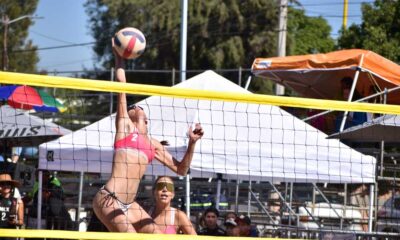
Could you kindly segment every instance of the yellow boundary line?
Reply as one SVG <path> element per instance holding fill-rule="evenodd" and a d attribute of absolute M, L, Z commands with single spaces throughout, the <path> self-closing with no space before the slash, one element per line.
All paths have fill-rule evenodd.
<path fill-rule="evenodd" d="M 197 90 L 181 88 L 175 88 L 159 86 L 140 84 L 124 83 L 96 80 L 83 79 L 40 75 L 5 72 L 0 72 L 0 83 L 27 85 L 44 87 L 98 91 L 105 92 L 126 92 L 124 93 L 153 96 L 175 97 L 193 99 L 213 100 L 271 105 L 301 108 L 307 108 L 323 110 L 333 110 L 344 111 L 365 112 L 391 114 L 400 114 L 400 105 L 390 105 L 363 103 L 316 99 L 292 97 L 285 97 L 255 94 L 245 94 L 229 92 Z"/>
<path fill-rule="evenodd" d="M 9 229 L 0 229 L 0 237 L 8 237 L 31 238 L 47 238 L 68 239 L 96 239 L 113 240 L 117 239 L 124 240 L 130 239 L 139 240 L 161 240 L 159 239 L 168 240 L 196 240 L 194 239 L 203 240 L 207 239 L 212 240 L 220 240 L 224 237 L 204 236 L 182 235 L 156 234 L 150 234 L 128 233 L 121 233 L 99 232 L 83 232 L 73 231 L 51 230 L 43 230 Z M 252 238 L 246 237 L 226 237 L 234 240 L 247 240 Z M 276 240 L 278 239 L 285 240 L 281 238 L 262 238 L 268 240 Z"/>

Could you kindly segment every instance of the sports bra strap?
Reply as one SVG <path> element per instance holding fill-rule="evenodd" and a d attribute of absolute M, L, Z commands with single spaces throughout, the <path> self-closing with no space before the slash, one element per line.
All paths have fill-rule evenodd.
<path fill-rule="evenodd" d="M 170 218 L 170 225 L 174 226 L 175 224 L 174 225 L 175 219 L 175 208 L 172 208 L 171 206 L 171 210 L 170 215 L 171 213 Z"/>

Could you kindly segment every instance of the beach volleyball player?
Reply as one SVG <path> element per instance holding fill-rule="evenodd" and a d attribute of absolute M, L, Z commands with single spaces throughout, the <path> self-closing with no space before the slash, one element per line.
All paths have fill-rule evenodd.
<path fill-rule="evenodd" d="M 160 229 L 154 222 L 147 212 L 136 202 L 136 198 L 140 182 L 146 170 L 147 165 L 153 160 L 157 160 L 179 175 L 186 175 L 191 163 L 196 143 L 204 134 L 203 130 L 200 124 L 196 124 L 194 130 L 190 126 L 188 132 L 189 140 L 188 147 L 184 156 L 180 162 L 175 159 L 171 155 L 159 141 L 148 136 L 148 129 L 147 125 L 148 121 L 146 114 L 140 106 L 134 105 L 127 106 L 126 93 L 119 93 L 116 117 L 116 130 L 112 171 L 110 178 L 94 197 L 93 204 L 94 212 L 103 224 L 107 227 L 109 231 L 118 232 L 161 233 Z M 124 67 L 124 59 L 115 51 L 114 38 L 112 41 L 115 59 L 115 74 L 117 81 L 125 83 L 126 79 Z"/>

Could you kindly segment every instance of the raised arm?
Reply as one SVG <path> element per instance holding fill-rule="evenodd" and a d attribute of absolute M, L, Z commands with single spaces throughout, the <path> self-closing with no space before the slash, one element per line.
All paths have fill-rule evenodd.
<path fill-rule="evenodd" d="M 178 161 L 174 158 L 172 156 L 162 144 L 153 138 L 152 141 L 156 148 L 155 158 L 165 165 L 170 169 L 176 173 L 183 176 L 186 175 L 190 167 L 193 156 L 196 143 L 204 134 L 204 132 L 200 124 L 197 123 L 194 130 L 190 127 L 188 132 L 189 136 L 189 142 L 188 147 L 182 161 Z"/>
<path fill-rule="evenodd" d="M 121 133 L 125 132 L 127 127 L 126 127 L 128 122 L 130 122 L 127 110 L 127 103 L 126 94 L 124 93 L 119 93 L 118 96 L 118 102 L 116 116 L 116 127 L 117 133 Z M 114 49 L 114 39 L 112 39 L 112 43 L 114 56 L 115 60 L 115 75 L 116 81 L 124 83 L 126 83 L 125 68 L 125 63 L 124 59 L 120 57 Z"/>

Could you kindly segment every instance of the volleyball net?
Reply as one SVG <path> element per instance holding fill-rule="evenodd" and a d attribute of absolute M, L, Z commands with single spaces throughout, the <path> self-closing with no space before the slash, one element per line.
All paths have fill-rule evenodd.
<path fill-rule="evenodd" d="M 14 175 L 21 183 L 21 195 L 29 196 L 33 201 L 27 201 L 25 222 L 26 228 L 36 229 L 41 223 L 43 228 L 87 231 L 89 223 L 93 217 L 92 200 L 99 188 L 107 182 L 113 168 L 115 125 L 116 93 L 126 92 L 129 103 L 135 103 L 143 109 L 148 119 L 148 130 L 151 137 L 168 143 L 166 148 L 178 161 L 185 156 L 188 143 L 188 129 L 200 122 L 205 133 L 196 145 L 190 169 L 190 181 L 185 180 L 157 161 L 153 161 L 146 169 L 135 198 L 147 212 L 154 207 L 154 181 L 157 176 L 171 176 L 175 183 L 173 206 L 189 213 L 195 230 L 207 228 L 204 212 L 210 205 L 220 210 L 219 222 L 223 230 L 232 231 L 231 225 L 240 226 L 240 215 L 249 216 L 253 227 L 261 237 L 302 237 L 313 238 L 331 234 L 351 234 L 363 236 L 395 226 L 380 221 L 379 211 L 393 198 L 398 187 L 392 183 L 397 174 L 388 175 L 380 174 L 382 167 L 397 169 L 394 165 L 387 165 L 396 153 L 396 145 L 386 145 L 386 151 L 392 151 L 393 155 L 380 157 L 381 139 L 361 141 L 371 137 L 368 131 L 353 133 L 348 130 L 358 130 L 359 126 L 389 125 L 396 127 L 400 106 L 327 100 L 272 96 L 253 94 L 211 71 L 207 71 L 173 87 L 168 87 L 94 80 L 0 72 L 0 83 L 26 85 L 45 91 L 59 112 L 21 110 L 9 102 L 1 107 L 0 123 L 3 125 L 0 138 L 4 147 L 3 156 L 5 165 L 13 155 L 9 150 L 19 147 L 39 147 L 38 155 L 28 157 L 24 165 L 34 165 L 46 177 L 35 190 L 35 171 L 28 167 Z M 38 230 L 6 230 L 0 236 L 37 237 L 68 239 L 125 239 L 119 234 L 88 233 Z M 46 203 L 47 193 L 62 193 L 58 200 L 68 212 L 68 217 L 49 216 L 50 201 Z M 363 114 L 369 122 L 345 125 L 346 130 L 337 135 L 344 113 L 348 111 L 347 120 L 355 119 L 355 114 Z M 225 215 L 233 211 L 239 217 L 230 225 Z M 302 120 L 325 110 L 333 112 L 306 121 Z M 148 235 L 126 235 L 130 239 L 150 238 Z M 42 205 L 34 198 L 42 188 Z M 383 131 L 379 126 L 372 131 L 373 136 Z M 395 139 L 397 132 L 388 130 L 385 134 L 392 134 Z M 26 90 L 19 94 L 32 98 Z M 158 238 L 167 238 L 171 236 L 154 235 Z M 386 181 L 378 185 L 378 181 L 386 177 Z M 179 236 L 186 239 L 192 236 Z M 42 211 L 36 210 L 41 205 Z"/>

